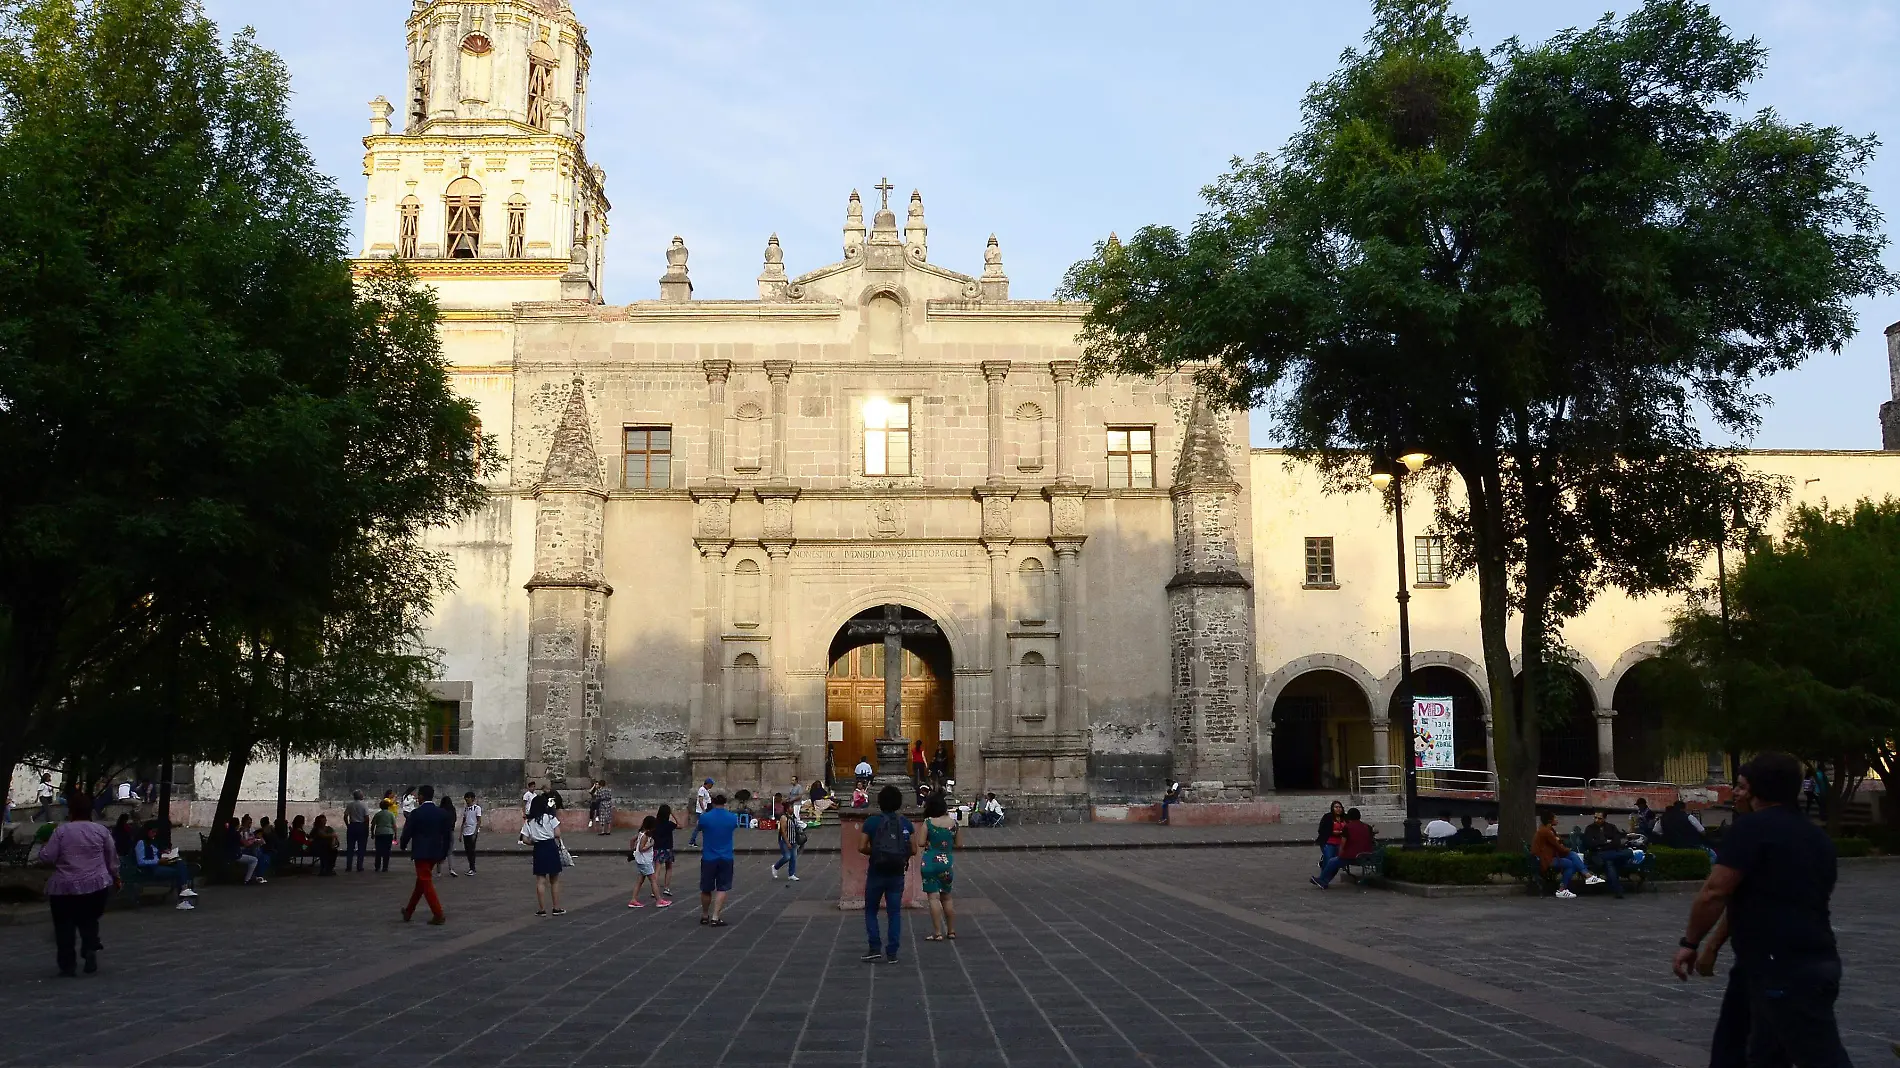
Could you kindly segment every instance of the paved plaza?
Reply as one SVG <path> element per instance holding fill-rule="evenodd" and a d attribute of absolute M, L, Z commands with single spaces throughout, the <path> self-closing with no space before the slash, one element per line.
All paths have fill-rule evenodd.
<path fill-rule="evenodd" d="M 972 850 L 960 860 L 961 936 L 953 945 L 917 941 L 926 918 L 910 913 L 899 963 L 863 965 L 861 917 L 836 913 L 837 855 L 810 854 L 795 885 L 767 878 L 768 858 L 743 855 L 725 930 L 697 926 L 694 855 L 675 873 L 680 905 L 665 911 L 625 909 L 632 868 L 616 857 L 585 855 L 565 879 L 567 917 L 536 919 L 526 856 L 484 856 L 480 877 L 440 880 L 451 923 L 441 929 L 399 920 L 407 874 L 280 878 L 266 888 L 208 888 L 196 913 L 153 907 L 107 914 L 99 976 L 54 980 L 48 924 L 0 926 L 0 970 L 13 1010 L 0 1045 L 0 1065 L 552 1066 L 889 1065 L 907 1068 L 1016 1065 L 1599 1066 L 1702 1065 L 1721 988 L 1718 979 L 1680 985 L 1667 970 L 1689 897 L 1654 893 L 1625 900 L 1421 899 L 1340 885 L 1324 893 L 1304 883 L 1312 859 L 1307 849 L 1242 847 L 1178 849 Z M 1900 887 L 1900 863 L 1846 862 L 1834 903 L 1848 974 L 1840 1012 L 1857 1065 L 1894 1063 L 1887 1043 L 1900 1037 L 1900 919 L 1890 905 Z"/>

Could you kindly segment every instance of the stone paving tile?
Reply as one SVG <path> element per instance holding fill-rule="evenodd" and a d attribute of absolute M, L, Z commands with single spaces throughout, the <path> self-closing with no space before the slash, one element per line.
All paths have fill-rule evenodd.
<path fill-rule="evenodd" d="M 108 915 L 100 978 L 53 981 L 46 926 L 0 929 L 0 973 L 21 1019 L 0 1042 L 0 1065 L 428 1066 L 901 1065 L 905 1068 L 1072 1065 L 1518 1066 L 1637 1068 L 1662 1062 L 1387 967 L 1250 924 L 1190 900 L 1155 893 L 1116 873 L 1136 874 L 1330 939 L 1407 959 L 1704 1048 L 1720 988 L 1712 982 L 1678 985 L 1665 968 L 1688 898 L 1673 895 L 1567 902 L 1521 898 L 1430 901 L 1381 892 L 1307 887 L 1311 856 L 1292 849 L 1189 849 L 1133 853 L 973 852 L 960 865 L 959 890 L 990 906 L 963 918 L 956 945 L 921 944 L 926 918 L 908 914 L 903 960 L 895 966 L 860 964 L 862 919 L 820 907 L 836 890 L 836 857 L 808 855 L 795 886 L 766 879 L 763 858 L 743 857 L 728 929 L 698 928 L 690 859 L 675 875 L 681 904 L 666 911 L 624 909 L 628 866 L 589 856 L 563 879 L 572 914 L 535 920 L 525 857 L 485 860 L 481 878 L 441 881 L 452 922 L 442 929 L 396 919 L 407 875 L 286 878 L 260 889 L 211 888 L 195 914 L 154 908 Z M 1889 903 L 1900 884 L 1900 865 L 1846 867 L 1836 909 L 1850 968 L 1842 1010 L 1857 1060 L 1883 1064 L 1900 1002 L 1900 931 Z M 158 1021 L 122 1007 L 150 1001 L 165 1007 Z"/>

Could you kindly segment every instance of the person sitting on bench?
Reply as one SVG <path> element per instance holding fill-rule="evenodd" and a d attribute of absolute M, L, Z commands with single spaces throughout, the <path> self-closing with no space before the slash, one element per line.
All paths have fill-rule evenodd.
<path fill-rule="evenodd" d="M 1607 821 L 1607 812 L 1599 810 L 1595 814 L 1593 823 L 1583 831 L 1587 853 L 1601 864 L 1605 876 L 1615 897 L 1621 900 L 1624 896 L 1619 875 L 1627 873 L 1627 868 L 1634 858 L 1627 846 L 1625 832 Z"/>
<path fill-rule="evenodd" d="M 196 908 L 191 899 L 197 897 L 188 865 L 174 854 L 169 861 L 159 842 L 159 829 L 156 823 L 147 823 L 144 828 L 143 837 L 135 843 L 133 853 L 135 865 L 142 876 L 155 882 L 171 882 L 179 898 L 178 909 L 187 911 Z"/>
<path fill-rule="evenodd" d="M 1329 888 L 1331 882 L 1340 870 L 1372 853 L 1374 846 L 1374 838 L 1370 826 L 1362 821 L 1360 809 L 1355 808 L 1347 809 L 1343 840 L 1338 853 L 1327 861 L 1320 875 L 1310 877 L 1309 881 L 1323 890 Z"/>
<path fill-rule="evenodd" d="M 1555 829 L 1556 814 L 1546 809 L 1540 813 L 1540 822 L 1530 848 L 1544 873 L 1559 872 L 1560 886 L 1555 896 L 1564 900 L 1577 897 L 1569 888 L 1572 876 L 1583 873 L 1586 885 L 1602 884 L 1603 879 L 1589 872 L 1583 859 L 1563 844 Z"/>

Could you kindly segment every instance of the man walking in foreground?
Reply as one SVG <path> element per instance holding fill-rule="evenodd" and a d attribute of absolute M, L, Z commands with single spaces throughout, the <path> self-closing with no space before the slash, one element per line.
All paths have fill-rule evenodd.
<path fill-rule="evenodd" d="M 886 785 L 878 793 L 879 813 L 866 819 L 859 837 L 858 852 L 869 857 L 864 898 L 865 919 L 869 948 L 862 960 L 872 962 L 882 959 L 889 964 L 898 961 L 902 929 L 902 902 L 906 875 L 910 861 L 917 851 L 917 837 L 911 824 L 900 813 L 904 796 L 896 786 Z M 880 933 L 877 915 L 881 903 L 888 914 L 888 936 L 883 941 L 880 955 Z"/>
<path fill-rule="evenodd" d="M 434 867 L 449 854 L 453 830 L 452 819 L 433 802 L 434 788 L 423 784 L 416 793 L 417 805 L 406 817 L 400 839 L 399 846 L 409 850 L 415 869 L 415 881 L 409 901 L 400 912 L 405 923 L 410 920 L 418 902 L 425 898 L 432 912 L 431 925 L 445 924 L 445 916 L 433 883 Z"/>
<path fill-rule="evenodd" d="M 708 808 L 700 815 L 697 830 L 703 838 L 700 872 L 700 897 L 702 909 L 699 924 L 716 927 L 727 926 L 722 917 L 724 905 L 732 886 L 734 867 L 734 833 L 738 825 L 737 816 L 725 808 L 726 796 L 722 793 L 710 795 Z"/>
<path fill-rule="evenodd" d="M 1736 954 L 1736 977 L 1746 982 L 1750 1022 L 1746 1063 L 1753 1065 L 1788 1064 L 1796 1068 L 1844 1068 L 1851 1063 L 1841 1042 L 1834 1011 L 1842 973 L 1828 908 L 1838 872 L 1832 841 L 1796 809 L 1802 780 L 1800 764 L 1789 754 L 1770 752 L 1758 755 L 1744 770 L 1756 810 L 1737 817 L 1724 838 L 1712 872 L 1696 899 L 1674 960 L 1675 975 L 1686 981 L 1701 943 L 1727 908 L 1730 942 Z"/>

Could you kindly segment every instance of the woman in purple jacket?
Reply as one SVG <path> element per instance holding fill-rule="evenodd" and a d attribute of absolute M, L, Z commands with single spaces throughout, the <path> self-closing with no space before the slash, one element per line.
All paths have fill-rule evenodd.
<path fill-rule="evenodd" d="M 96 973 L 100 921 L 111 894 L 121 886 L 117 870 L 117 852 L 111 830 L 92 821 L 92 797 L 74 790 L 68 800 L 68 820 L 55 829 L 39 855 L 40 863 L 56 869 L 44 888 L 53 919 L 59 974 L 66 977 L 76 977 L 74 937 L 77 933 L 85 972 Z"/>

